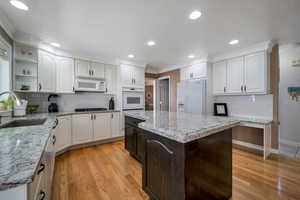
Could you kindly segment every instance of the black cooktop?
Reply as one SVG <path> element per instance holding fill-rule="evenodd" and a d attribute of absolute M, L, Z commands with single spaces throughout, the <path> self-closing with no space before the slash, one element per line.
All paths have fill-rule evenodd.
<path fill-rule="evenodd" d="M 84 112 L 99 111 L 104 111 L 109 109 L 105 108 L 77 108 L 76 107 L 75 112 Z"/>

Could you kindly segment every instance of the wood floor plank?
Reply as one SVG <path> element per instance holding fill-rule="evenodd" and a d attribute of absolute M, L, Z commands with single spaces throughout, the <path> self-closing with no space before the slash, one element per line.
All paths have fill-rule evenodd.
<path fill-rule="evenodd" d="M 142 189 L 142 175 L 141 166 L 137 161 L 132 158 L 124 148 L 124 142 L 115 142 L 113 143 L 100 145 L 83 149 L 68 152 L 56 158 L 56 163 L 53 184 L 52 200 L 150 200 Z M 233 195 L 232 200 L 264 200 L 268 199 L 273 200 L 300 200 L 300 160 L 289 158 L 284 156 L 272 155 L 270 159 L 264 161 L 261 156 L 234 148 L 233 151 Z"/>

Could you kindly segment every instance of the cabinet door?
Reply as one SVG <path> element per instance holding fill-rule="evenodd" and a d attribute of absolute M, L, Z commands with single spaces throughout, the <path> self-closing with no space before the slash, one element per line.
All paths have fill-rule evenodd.
<path fill-rule="evenodd" d="M 91 65 L 91 74 L 93 75 L 90 75 L 94 78 L 100 79 L 104 79 L 105 75 L 104 77 L 105 72 L 105 68 L 104 64 L 100 63 L 92 62 Z"/>
<path fill-rule="evenodd" d="M 117 67 L 112 65 L 106 65 L 105 68 L 105 75 L 107 91 L 108 94 L 117 94 Z"/>
<path fill-rule="evenodd" d="M 227 80 L 227 70 L 226 61 L 222 61 L 224 62 L 219 62 L 214 64 L 213 67 L 213 94 L 223 94 L 226 92 Z"/>
<path fill-rule="evenodd" d="M 81 114 L 77 115 L 73 115 L 72 118 L 72 140 L 73 144 L 78 144 L 88 142 L 92 140 L 93 140 L 93 130 L 91 116 L 90 114 Z"/>
<path fill-rule="evenodd" d="M 205 63 L 198 63 L 200 64 L 196 64 L 192 66 L 192 70 L 193 78 L 197 79 L 204 78 L 207 76 L 207 64 Z"/>
<path fill-rule="evenodd" d="M 239 94 L 243 93 L 243 85 L 244 79 L 243 75 L 244 67 L 244 59 L 243 57 L 239 57 L 237 58 L 228 60 L 227 65 L 227 91 L 225 92 L 232 94 Z"/>
<path fill-rule="evenodd" d="M 188 79 L 187 75 L 188 69 L 187 67 L 180 69 L 180 80 L 183 81 Z"/>
<path fill-rule="evenodd" d="M 111 133 L 112 137 L 116 137 L 121 136 L 120 123 L 120 113 L 118 112 L 113 112 L 115 113 L 111 113 Z"/>
<path fill-rule="evenodd" d="M 72 58 L 60 57 L 56 56 L 56 73 L 57 81 L 56 88 L 56 92 L 61 93 L 74 93 L 74 61 Z"/>
<path fill-rule="evenodd" d="M 144 68 L 138 67 L 134 67 L 133 76 L 134 81 L 134 85 L 137 87 L 144 87 L 145 83 L 145 72 Z"/>
<path fill-rule="evenodd" d="M 110 113 L 99 113 L 97 114 L 93 114 L 95 117 L 94 121 L 93 119 L 93 124 L 94 140 L 106 139 L 111 137 L 111 117 Z"/>
<path fill-rule="evenodd" d="M 128 87 L 132 87 L 134 83 L 133 82 L 133 75 L 134 67 L 129 65 L 121 65 L 120 67 L 120 71 L 122 86 Z"/>
<path fill-rule="evenodd" d="M 76 60 L 76 76 L 79 77 L 90 77 L 91 75 L 90 67 L 90 63 L 88 61 L 80 60 Z"/>
<path fill-rule="evenodd" d="M 55 92 L 56 86 L 56 80 L 55 61 L 55 56 L 47 52 L 43 51 L 39 51 L 39 52 L 38 74 L 39 90 L 39 91 L 44 92 Z"/>
<path fill-rule="evenodd" d="M 55 133 L 56 139 L 55 148 L 56 152 L 57 152 L 64 149 L 65 148 L 70 146 L 72 141 L 71 140 L 71 117 L 69 116 L 65 116 L 67 117 L 59 117 L 58 119 L 58 123 L 55 129 Z"/>
<path fill-rule="evenodd" d="M 266 93 L 267 91 L 267 66 L 266 57 L 264 52 L 260 52 L 260 53 L 253 54 L 251 55 L 245 56 L 245 68 L 244 72 L 245 80 L 245 91 L 248 93 Z"/>
<path fill-rule="evenodd" d="M 137 138 L 136 138 L 137 136 L 135 131 L 135 127 L 131 126 L 132 125 L 125 124 L 125 149 L 128 150 L 130 154 L 135 155 L 136 155 L 136 144 Z"/>

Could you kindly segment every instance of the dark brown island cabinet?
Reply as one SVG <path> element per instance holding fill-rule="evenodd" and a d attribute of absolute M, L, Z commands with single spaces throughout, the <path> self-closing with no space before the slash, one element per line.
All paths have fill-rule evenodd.
<path fill-rule="evenodd" d="M 228 129 L 209 136 L 185 143 L 180 143 L 176 141 L 142 129 L 138 128 L 138 123 L 143 122 L 141 120 L 126 116 L 125 119 L 125 147 L 134 158 L 141 162 L 142 166 L 142 181 L 143 189 L 149 196 L 151 200 L 221 200 L 230 199 L 232 195 L 232 130 Z"/>

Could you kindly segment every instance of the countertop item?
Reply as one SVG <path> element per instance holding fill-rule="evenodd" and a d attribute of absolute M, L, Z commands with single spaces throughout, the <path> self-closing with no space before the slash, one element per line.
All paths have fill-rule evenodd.
<path fill-rule="evenodd" d="M 124 115 L 143 120 L 146 121 L 138 124 L 139 128 L 149 131 L 168 138 L 176 141 L 180 143 L 185 143 L 208 136 L 226 129 L 234 127 L 240 124 L 240 120 L 228 117 L 218 117 L 209 115 L 205 115 L 186 113 L 178 112 L 154 111 L 128 111 L 124 113 Z"/>

